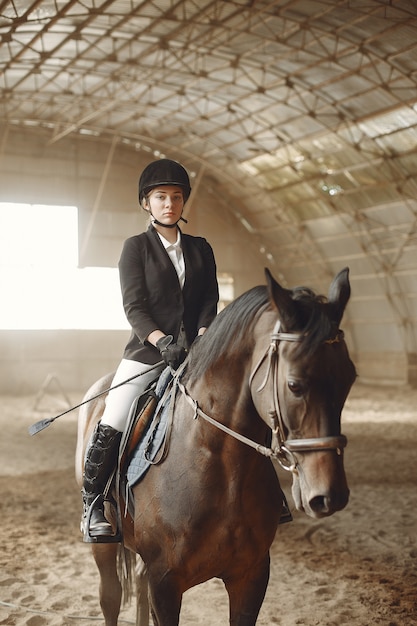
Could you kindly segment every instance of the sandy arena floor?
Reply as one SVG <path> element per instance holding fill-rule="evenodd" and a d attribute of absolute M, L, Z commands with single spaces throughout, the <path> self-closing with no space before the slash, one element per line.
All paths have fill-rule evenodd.
<path fill-rule="evenodd" d="M 345 407 L 343 429 L 349 440 L 346 452 L 346 465 L 351 495 L 348 507 L 331 518 L 315 521 L 296 511 L 293 523 L 280 526 L 272 549 L 272 573 L 267 595 L 258 620 L 258 625 L 305 626 L 417 626 L 417 390 L 360 387 L 357 383 Z M 34 437 L 28 436 L 27 427 L 44 417 L 50 417 L 64 409 L 58 397 L 46 396 L 40 402 L 41 411 L 34 411 L 35 397 L 0 397 L 0 475 L 2 547 L 0 558 L 0 624 L 11 626 L 73 626 L 103 622 L 98 601 L 98 574 L 88 546 L 82 543 L 79 531 L 80 495 L 74 479 L 73 464 L 76 434 L 76 412 L 68 414 Z M 184 598 L 180 626 L 217 626 L 227 624 L 227 597 L 221 581 L 213 580 L 187 592 Z M 120 624 L 134 624 L 134 609 L 132 605 L 123 610 Z M 288 477 L 284 474 L 282 483 L 290 499 Z M 70 397 L 74 404 L 81 401 L 82 393 Z"/>

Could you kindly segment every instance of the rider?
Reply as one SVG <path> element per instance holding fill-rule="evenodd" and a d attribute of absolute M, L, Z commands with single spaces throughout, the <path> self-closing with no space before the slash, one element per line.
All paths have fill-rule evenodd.
<path fill-rule="evenodd" d="M 115 540 L 113 529 L 104 514 L 103 492 L 117 462 L 120 441 L 132 403 L 162 371 L 167 364 L 175 370 L 185 358 L 187 350 L 198 335 L 202 335 L 217 313 L 217 305 L 219 296 L 215 260 L 211 246 L 204 238 L 183 234 L 178 225 L 180 220 L 187 221 L 181 216 L 191 190 L 188 173 L 180 163 L 169 159 L 162 159 L 149 163 L 139 178 L 139 204 L 149 214 L 150 222 L 147 231 L 125 240 L 119 264 L 120 281 L 125 314 L 131 326 L 131 334 L 114 377 L 112 387 L 133 376 L 141 375 L 108 393 L 104 413 L 94 432 L 86 452 L 83 485 L 83 515 L 81 527 L 85 541 L 106 542 Z M 162 359 L 164 363 L 150 372 L 140 375 Z"/>

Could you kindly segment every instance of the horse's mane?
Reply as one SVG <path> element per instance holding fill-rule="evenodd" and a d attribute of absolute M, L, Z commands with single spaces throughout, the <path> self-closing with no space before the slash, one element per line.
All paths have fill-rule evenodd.
<path fill-rule="evenodd" d="M 270 302 L 266 286 L 257 286 L 244 293 L 228 305 L 218 314 L 202 337 L 190 351 L 187 369 L 184 375 L 185 382 L 189 379 L 195 380 L 201 377 L 222 357 L 230 357 L 236 354 L 236 358 L 241 358 L 253 349 L 254 341 L 253 335 L 250 331 L 252 325 L 258 318 L 258 314 L 274 305 Z M 306 287 L 297 287 L 292 290 L 288 290 L 291 297 L 297 304 L 291 317 L 286 317 L 286 324 L 290 332 L 300 333 L 302 339 L 297 345 L 294 352 L 294 358 L 302 353 L 308 357 L 326 340 L 335 335 L 337 329 L 331 319 L 327 298 Z"/>
<path fill-rule="evenodd" d="M 187 371 L 185 378 L 191 377 L 195 380 L 205 374 L 215 362 L 223 356 L 235 352 L 249 350 L 253 344 L 252 334 L 248 332 L 260 309 L 267 305 L 269 300 L 266 286 L 257 286 L 244 293 L 229 304 L 218 314 L 202 337 L 191 350 L 189 355 Z"/>

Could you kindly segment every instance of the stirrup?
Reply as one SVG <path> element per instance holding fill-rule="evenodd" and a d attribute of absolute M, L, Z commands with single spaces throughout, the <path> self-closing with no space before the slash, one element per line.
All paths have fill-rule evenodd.
<path fill-rule="evenodd" d="M 118 527 L 113 535 L 96 535 L 91 534 L 90 524 L 92 515 L 95 508 L 98 504 L 104 504 L 104 495 L 99 493 L 90 505 L 86 514 L 82 516 L 81 525 L 81 531 L 83 534 L 83 542 L 88 543 L 122 543 L 122 536 Z"/>

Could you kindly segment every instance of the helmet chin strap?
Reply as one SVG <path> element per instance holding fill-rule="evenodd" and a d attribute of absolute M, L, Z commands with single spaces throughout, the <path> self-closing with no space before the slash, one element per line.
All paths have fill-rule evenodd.
<path fill-rule="evenodd" d="M 164 224 L 157 220 L 151 213 L 152 223 L 153 221 L 153 223 L 165 228 L 176 228 L 178 224 L 178 222 L 182 220 L 183 221 L 188 224 L 188 220 L 187 220 L 181 216 L 178 221 L 173 224 Z"/>

